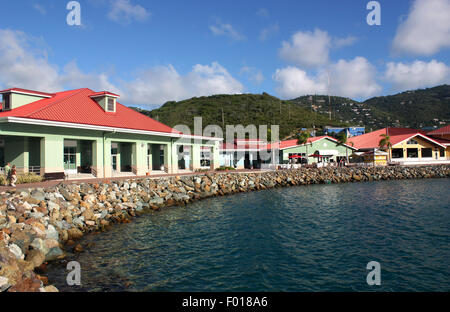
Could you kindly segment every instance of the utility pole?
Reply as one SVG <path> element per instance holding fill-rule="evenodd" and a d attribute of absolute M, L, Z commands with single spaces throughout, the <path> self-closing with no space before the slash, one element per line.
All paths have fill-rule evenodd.
<path fill-rule="evenodd" d="M 224 112 L 223 107 L 221 107 L 222 113 L 222 131 L 225 131 L 225 125 Z M 230 104 L 231 106 L 231 103 Z"/>
<path fill-rule="evenodd" d="M 327 91 L 329 99 L 329 118 L 331 122 L 332 116 L 332 109 L 331 105 L 330 88 L 330 75 L 328 70 L 327 74 L 328 80 L 328 86 Z"/>

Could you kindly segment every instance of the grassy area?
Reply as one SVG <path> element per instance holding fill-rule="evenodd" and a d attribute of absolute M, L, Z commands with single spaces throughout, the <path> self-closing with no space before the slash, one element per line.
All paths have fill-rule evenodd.
<path fill-rule="evenodd" d="M 26 174 L 18 175 L 16 184 L 25 184 L 42 182 L 43 180 L 44 179 L 40 176 L 33 173 L 28 173 Z M 0 185 L 6 186 L 6 178 L 4 175 L 0 175 Z"/>

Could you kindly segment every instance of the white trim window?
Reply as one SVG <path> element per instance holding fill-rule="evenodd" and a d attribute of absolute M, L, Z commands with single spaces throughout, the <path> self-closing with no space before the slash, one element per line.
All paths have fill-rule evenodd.
<path fill-rule="evenodd" d="M 11 93 L 6 93 L 8 94 L 3 94 L 3 101 L 2 110 L 10 110 L 11 108 Z"/>

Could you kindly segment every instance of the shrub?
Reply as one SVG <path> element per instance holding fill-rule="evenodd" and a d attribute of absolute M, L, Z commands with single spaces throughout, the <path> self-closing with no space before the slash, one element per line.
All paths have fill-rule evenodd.
<path fill-rule="evenodd" d="M 233 167 L 220 167 L 215 170 L 217 171 L 225 171 L 229 170 L 232 171 L 237 170 Z"/>
<path fill-rule="evenodd" d="M 19 174 L 18 179 L 17 183 L 19 184 L 36 183 L 41 182 L 43 181 L 43 177 L 40 176 L 33 173 L 26 173 L 28 174 L 20 175 Z"/>
<path fill-rule="evenodd" d="M 195 172 L 198 173 L 204 173 L 209 171 L 209 169 L 196 169 Z"/>

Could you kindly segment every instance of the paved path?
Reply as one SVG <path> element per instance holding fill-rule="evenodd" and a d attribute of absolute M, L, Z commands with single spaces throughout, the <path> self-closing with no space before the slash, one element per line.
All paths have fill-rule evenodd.
<path fill-rule="evenodd" d="M 67 184 L 90 183 L 94 183 L 115 181 L 133 179 L 155 179 L 163 177 L 187 176 L 202 175 L 214 173 L 259 173 L 264 172 L 270 170 L 236 170 L 234 171 L 227 171 L 229 172 L 221 171 L 195 172 L 172 174 L 165 174 L 159 175 L 141 176 L 119 177 L 96 179 L 69 180 L 55 180 L 36 183 L 22 184 L 15 187 L 0 186 L 0 193 L 5 191 L 25 189 L 34 188 L 46 188 L 55 186 L 61 184 Z"/>

